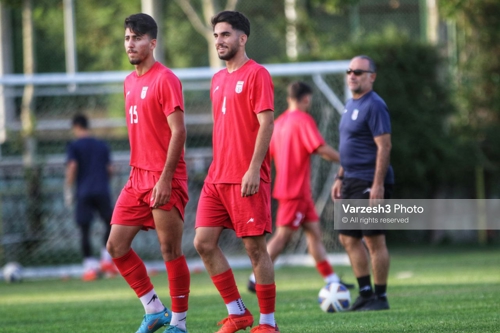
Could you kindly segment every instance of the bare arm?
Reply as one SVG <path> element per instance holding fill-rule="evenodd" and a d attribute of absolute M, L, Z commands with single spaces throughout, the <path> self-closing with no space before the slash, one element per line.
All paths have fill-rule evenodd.
<path fill-rule="evenodd" d="M 384 182 L 389 165 L 390 159 L 390 152 L 392 147 L 390 134 L 384 134 L 373 138 L 377 146 L 377 152 L 375 172 L 372 187 L 370 191 L 370 201 L 374 204 L 373 200 L 382 199 L 384 198 Z"/>
<path fill-rule="evenodd" d="M 334 201 L 340 199 L 341 199 L 342 180 L 339 178 L 337 177 L 343 177 L 344 173 L 342 166 L 340 166 L 338 172 L 337 171 L 337 176 L 332 187 L 331 194 L 332 200 Z"/>
<path fill-rule="evenodd" d="M 324 159 L 331 162 L 339 162 L 340 160 L 339 154 L 337 150 L 336 150 L 328 144 L 324 144 L 316 149 L 315 153 L 322 157 Z"/>
<path fill-rule="evenodd" d="M 76 177 L 78 168 L 78 164 L 75 160 L 71 160 L 67 162 L 65 174 L 64 193 L 64 200 L 66 207 L 68 207 L 72 205 L 73 201 L 73 186 L 75 182 Z"/>
<path fill-rule="evenodd" d="M 274 113 L 270 110 L 258 113 L 257 117 L 260 125 L 255 144 L 254 151 L 250 165 L 242 180 L 241 196 L 249 196 L 258 192 L 260 183 L 260 170 L 269 147 L 274 127 Z"/>
<path fill-rule="evenodd" d="M 169 202 L 171 193 L 171 183 L 181 155 L 184 148 L 186 137 L 186 130 L 184 120 L 184 113 L 178 108 L 166 118 L 172 134 L 167 153 L 165 165 L 159 180 L 153 189 L 151 200 L 153 203 L 153 207 L 157 208 Z"/>

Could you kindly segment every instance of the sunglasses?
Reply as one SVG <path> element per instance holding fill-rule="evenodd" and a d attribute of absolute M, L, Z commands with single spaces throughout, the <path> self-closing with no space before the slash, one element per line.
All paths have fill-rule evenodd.
<path fill-rule="evenodd" d="M 373 71 L 365 70 L 355 69 L 357 70 L 348 69 L 347 71 L 346 69 L 346 74 L 349 75 L 352 73 L 354 73 L 355 76 L 360 76 L 364 73 L 374 73 Z"/>

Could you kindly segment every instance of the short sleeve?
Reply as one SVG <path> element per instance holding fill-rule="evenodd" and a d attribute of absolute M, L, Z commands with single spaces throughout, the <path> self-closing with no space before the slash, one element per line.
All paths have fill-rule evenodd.
<path fill-rule="evenodd" d="M 391 126 L 389 113 L 388 109 L 386 105 L 383 101 L 378 101 L 376 100 L 371 103 L 370 110 L 368 121 L 368 125 L 372 133 L 373 137 L 376 137 L 385 134 L 391 133 Z"/>
<path fill-rule="evenodd" d="M 71 161 L 76 161 L 77 159 L 75 145 L 71 142 L 67 144 L 66 149 L 66 163 L 70 162 Z"/>
<path fill-rule="evenodd" d="M 308 153 L 312 153 L 318 148 L 325 143 L 325 142 L 314 120 L 311 116 L 307 116 L 309 117 L 304 117 L 303 122 L 303 127 L 300 131 L 301 135 L 301 140 Z"/>
<path fill-rule="evenodd" d="M 266 69 L 262 67 L 256 71 L 253 80 L 252 88 L 250 97 L 252 104 L 252 108 L 254 113 L 259 113 L 263 111 L 269 110 L 274 111 L 274 86 L 271 77 L 269 73 Z"/>
<path fill-rule="evenodd" d="M 184 104 L 182 90 L 182 85 L 179 79 L 172 73 L 169 73 L 161 76 L 161 81 L 159 84 L 159 101 L 162 106 L 164 115 L 168 116 L 172 113 L 178 108 L 184 112 Z"/>

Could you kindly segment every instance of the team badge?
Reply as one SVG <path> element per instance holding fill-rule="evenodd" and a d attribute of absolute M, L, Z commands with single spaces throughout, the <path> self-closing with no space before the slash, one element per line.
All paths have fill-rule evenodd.
<path fill-rule="evenodd" d="M 244 81 L 238 81 L 236 85 L 235 92 L 237 93 L 241 93 L 243 89 L 243 87 Z"/>
<path fill-rule="evenodd" d="M 141 99 L 143 99 L 147 96 L 146 95 L 148 88 L 147 86 L 146 86 L 142 88 L 141 97 Z"/>
<path fill-rule="evenodd" d="M 351 118 L 352 120 L 356 120 L 358 116 L 359 110 L 357 109 L 355 109 L 352 114 Z"/>

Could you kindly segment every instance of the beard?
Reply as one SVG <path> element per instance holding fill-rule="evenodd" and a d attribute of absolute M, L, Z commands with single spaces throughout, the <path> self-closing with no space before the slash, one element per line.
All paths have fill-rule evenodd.
<path fill-rule="evenodd" d="M 140 59 L 130 59 L 129 57 L 129 62 L 133 65 L 137 65 L 141 63 L 143 61 Z"/>
<path fill-rule="evenodd" d="M 237 51 L 236 49 L 229 49 L 227 53 L 224 55 L 218 54 L 219 59 L 226 61 L 227 61 L 233 58 L 235 55 Z"/>

